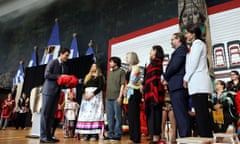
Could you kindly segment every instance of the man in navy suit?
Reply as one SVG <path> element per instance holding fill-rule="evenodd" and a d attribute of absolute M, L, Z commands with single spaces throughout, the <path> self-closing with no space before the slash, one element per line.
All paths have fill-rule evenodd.
<path fill-rule="evenodd" d="M 180 137 L 186 137 L 191 136 L 190 123 L 190 118 L 188 114 L 188 97 L 189 99 L 187 88 L 186 90 L 183 86 L 183 78 L 185 74 L 185 66 L 187 50 L 186 43 L 184 36 L 180 33 L 174 33 L 172 36 L 171 41 L 171 45 L 176 50 L 172 53 L 171 58 L 166 69 L 166 71 L 164 74 L 164 79 L 165 79 L 164 83 L 169 85 L 168 86 L 169 92 L 175 116 Z"/>
<path fill-rule="evenodd" d="M 67 61 L 70 53 L 69 49 L 63 48 L 65 49 L 60 49 L 58 58 L 51 61 L 47 64 L 44 75 L 45 79 L 43 86 L 42 93 L 42 102 L 40 131 L 40 142 L 43 143 L 52 143 L 60 141 L 57 139 L 52 138 L 51 131 L 52 126 L 57 107 L 60 94 L 61 87 L 57 85 L 57 78 L 61 75 L 65 74 L 67 70 L 66 71 L 67 68 L 64 63 Z"/>

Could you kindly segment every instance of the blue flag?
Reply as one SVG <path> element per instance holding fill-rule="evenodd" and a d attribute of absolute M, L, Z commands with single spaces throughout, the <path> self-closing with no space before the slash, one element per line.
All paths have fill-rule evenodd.
<path fill-rule="evenodd" d="M 24 72 L 22 63 L 20 63 L 18 69 L 18 70 L 14 78 L 13 79 L 13 84 L 15 85 L 19 83 L 23 83 L 24 79 Z"/>
<path fill-rule="evenodd" d="M 37 51 L 35 47 L 34 50 L 31 56 L 31 58 L 29 62 L 28 67 L 31 67 L 39 65 L 37 63 Z"/>
<path fill-rule="evenodd" d="M 85 55 L 93 55 L 93 60 L 96 61 L 96 58 L 92 47 L 90 45 L 89 47 L 85 53 Z"/>
<path fill-rule="evenodd" d="M 47 48 L 45 49 L 44 54 L 41 61 L 41 64 L 46 64 L 50 61 L 58 57 L 58 53 L 60 49 L 60 38 L 59 29 L 58 20 L 56 19 L 49 39 Z"/>
<path fill-rule="evenodd" d="M 79 56 L 78 47 L 76 35 L 74 33 L 73 37 L 70 49 L 70 54 L 69 59 L 74 58 L 80 57 Z"/>
<path fill-rule="evenodd" d="M 89 47 L 86 52 L 85 55 L 89 55 L 94 54 L 94 52 L 92 48 L 93 47 Z"/>
<path fill-rule="evenodd" d="M 94 45 L 93 40 L 89 40 L 91 41 L 88 43 L 88 48 L 86 52 L 85 51 L 85 55 L 93 55 L 93 60 L 96 61 L 97 60 L 92 47 Z"/>

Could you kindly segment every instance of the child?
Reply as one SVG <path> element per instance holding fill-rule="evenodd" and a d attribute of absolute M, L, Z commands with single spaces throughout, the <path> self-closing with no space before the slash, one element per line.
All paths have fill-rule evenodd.
<path fill-rule="evenodd" d="M 22 93 L 22 95 L 18 102 L 17 118 L 16 119 L 16 129 L 20 128 L 19 127 L 20 125 L 23 130 L 25 127 L 25 123 L 27 116 L 27 115 L 29 111 L 29 99 L 25 93 Z"/>
<path fill-rule="evenodd" d="M 64 111 L 65 115 L 64 128 L 64 136 L 65 138 L 72 137 L 70 138 L 74 137 L 74 133 L 76 121 L 78 113 L 79 108 L 79 104 L 75 101 L 75 94 L 72 90 L 71 88 L 70 91 L 68 93 L 68 98 L 65 104 Z"/>
<path fill-rule="evenodd" d="M 166 125 L 168 120 L 169 120 L 171 125 L 170 130 L 168 124 L 167 126 L 167 140 L 170 140 L 171 143 L 176 143 L 176 137 L 177 131 L 176 120 L 174 114 L 173 108 L 171 102 L 170 96 L 168 92 L 168 88 L 167 85 L 164 85 L 165 92 L 164 103 L 163 107 L 162 108 L 162 136 L 161 134 L 162 141 L 165 141 L 166 139 L 166 135 L 165 137 L 166 133 L 165 134 L 166 130 Z"/>
<path fill-rule="evenodd" d="M 12 97 L 12 95 L 10 92 L 8 95 L 8 98 L 3 101 L 1 105 L 2 110 L 0 122 L 0 129 L 6 129 L 8 122 L 8 121 L 12 115 L 13 114 L 13 110 L 15 106 L 15 101 Z M 3 123 L 3 127 L 2 125 Z"/>

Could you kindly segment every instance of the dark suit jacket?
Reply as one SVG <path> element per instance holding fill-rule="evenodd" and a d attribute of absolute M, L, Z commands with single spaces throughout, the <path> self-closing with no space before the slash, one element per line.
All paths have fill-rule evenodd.
<path fill-rule="evenodd" d="M 166 71 L 164 75 L 164 79 L 168 81 L 168 85 L 169 91 L 173 91 L 175 90 L 182 89 L 183 87 L 183 78 L 185 74 L 185 66 L 186 60 L 187 48 L 184 46 L 180 46 L 173 52 L 170 60 L 166 69 Z"/>
<path fill-rule="evenodd" d="M 45 95 L 50 96 L 59 94 L 60 90 L 60 88 L 57 84 L 57 78 L 62 74 L 66 74 L 67 72 L 67 68 L 63 62 L 63 69 L 62 67 L 58 60 L 59 59 L 56 59 L 51 61 L 47 64 L 44 75 L 45 80 L 44 82 L 42 91 L 43 95 Z"/>

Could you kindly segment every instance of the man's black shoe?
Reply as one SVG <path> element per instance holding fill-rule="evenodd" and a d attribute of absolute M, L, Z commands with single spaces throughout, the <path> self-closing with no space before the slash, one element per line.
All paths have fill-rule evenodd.
<path fill-rule="evenodd" d="M 110 140 L 113 139 L 109 137 L 105 137 L 104 135 L 104 140 Z"/>
<path fill-rule="evenodd" d="M 120 141 L 121 139 L 121 137 L 115 137 L 111 138 L 111 141 Z"/>
<path fill-rule="evenodd" d="M 54 141 L 46 139 L 40 139 L 40 143 L 56 143 Z"/>
<path fill-rule="evenodd" d="M 60 140 L 55 138 L 51 138 L 51 141 L 55 142 L 59 142 Z"/>

